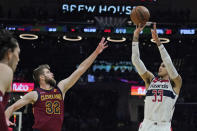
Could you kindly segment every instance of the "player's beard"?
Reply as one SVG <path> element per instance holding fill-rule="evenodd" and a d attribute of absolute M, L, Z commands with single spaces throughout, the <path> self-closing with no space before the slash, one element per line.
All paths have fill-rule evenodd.
<path fill-rule="evenodd" d="M 46 77 L 45 75 L 45 82 L 50 85 L 54 87 L 56 86 L 56 80 L 52 78 Z"/>

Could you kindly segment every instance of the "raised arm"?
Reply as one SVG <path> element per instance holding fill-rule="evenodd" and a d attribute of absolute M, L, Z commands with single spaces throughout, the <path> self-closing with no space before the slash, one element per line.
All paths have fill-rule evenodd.
<path fill-rule="evenodd" d="M 23 98 L 19 100 L 12 105 L 6 109 L 5 114 L 7 122 L 8 126 L 9 124 L 9 118 L 12 116 L 13 112 L 14 112 L 19 109 L 28 104 L 36 102 L 36 101 L 38 97 L 38 95 L 36 91 L 33 91 L 28 93 L 24 96 L 23 97 Z"/>
<path fill-rule="evenodd" d="M 182 86 L 182 81 L 181 77 L 178 73 L 173 64 L 171 58 L 168 53 L 164 46 L 160 41 L 158 37 L 158 35 L 156 29 L 156 23 L 154 23 L 154 29 L 151 30 L 152 34 L 152 38 L 156 41 L 155 42 L 157 45 L 159 49 L 161 56 L 163 62 L 170 77 L 173 81 L 175 84 L 175 85 L 174 89 L 177 94 L 179 94 L 181 86 Z"/>
<path fill-rule="evenodd" d="M 106 46 L 107 40 L 105 43 L 105 38 L 102 38 L 102 39 L 94 52 L 80 64 L 78 68 L 67 78 L 63 80 L 58 83 L 58 87 L 59 87 L 63 94 L 63 98 L 67 90 L 71 88 L 84 73 L 92 64 L 99 54 L 106 48 L 107 48 L 107 44 Z"/>
<path fill-rule="evenodd" d="M 140 25 L 139 25 L 134 32 L 132 46 L 132 62 L 133 64 L 136 68 L 138 72 L 138 73 L 144 81 L 147 89 L 148 87 L 150 84 L 150 83 L 154 76 L 151 72 L 147 70 L 144 64 L 140 58 L 139 47 L 139 40 L 138 42 L 140 32 L 142 31 L 144 27 L 140 27 Z"/>

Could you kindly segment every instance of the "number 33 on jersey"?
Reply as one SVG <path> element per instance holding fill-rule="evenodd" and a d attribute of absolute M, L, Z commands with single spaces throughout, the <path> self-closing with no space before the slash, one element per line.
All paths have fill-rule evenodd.
<path fill-rule="evenodd" d="M 154 78 L 151 83 L 147 90 L 146 94 L 145 103 L 145 119 L 148 119 L 154 121 L 164 121 L 169 122 L 171 121 L 174 110 L 175 104 L 178 97 L 179 96 L 175 93 L 169 80 L 159 80 L 158 78 Z"/>

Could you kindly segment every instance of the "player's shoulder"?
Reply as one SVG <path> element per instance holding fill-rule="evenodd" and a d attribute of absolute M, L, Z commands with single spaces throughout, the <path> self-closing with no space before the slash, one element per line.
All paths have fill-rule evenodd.
<path fill-rule="evenodd" d="M 28 93 L 34 94 L 37 94 L 37 90 L 34 90 Z"/>
<path fill-rule="evenodd" d="M 10 76 L 8 77 L 13 76 L 13 71 L 8 65 L 4 64 L 1 64 L 0 62 L 0 73 L 1 71 L 0 76 L 5 76 L 3 77 Z"/>
<path fill-rule="evenodd" d="M 8 65 L 0 63 L 0 73 L 1 71 L 0 76 L 0 82 L 1 86 L 4 86 L 9 87 L 12 81 L 13 77 L 13 71 L 12 70 Z"/>
<path fill-rule="evenodd" d="M 25 95 L 29 97 L 34 97 L 38 95 L 37 91 L 32 91 L 28 93 Z"/>
<path fill-rule="evenodd" d="M 32 91 L 26 94 L 26 98 L 31 99 L 34 104 L 36 102 L 38 98 L 38 94 L 37 91 Z"/>
<path fill-rule="evenodd" d="M 1 74 L 0 75 L 4 75 L 1 73 L 5 73 L 12 74 L 13 76 L 13 71 L 8 65 L 1 63 L 0 64 L 0 68 Z"/>

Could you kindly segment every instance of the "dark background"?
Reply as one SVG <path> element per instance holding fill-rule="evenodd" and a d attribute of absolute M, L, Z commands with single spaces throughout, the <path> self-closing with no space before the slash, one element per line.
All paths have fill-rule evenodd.
<path fill-rule="evenodd" d="M 129 5 L 130 6 L 145 5 L 149 10 L 151 15 L 150 20 L 158 23 L 158 28 L 167 29 L 172 29 L 172 34 L 169 35 L 165 34 L 159 36 L 169 38 L 170 42 L 165 45 L 175 65 L 183 80 L 183 85 L 176 107 L 172 122 L 173 131 L 197 131 L 197 123 L 196 119 L 197 113 L 197 108 L 196 104 L 197 100 L 196 93 L 197 79 L 196 81 L 197 64 L 196 60 L 197 52 L 197 42 L 196 33 L 192 35 L 181 35 L 178 30 L 183 28 L 196 29 L 197 25 L 196 8 L 197 0 L 192 0 L 188 1 L 182 0 L 159 0 L 155 1 L 143 0 L 79 0 L 66 1 L 55 0 L 0 0 L 0 22 L 2 27 L 33 26 L 66 26 L 67 32 L 54 32 L 40 31 L 36 32 L 15 30 L 13 32 L 20 45 L 21 50 L 20 61 L 14 79 L 15 82 L 33 82 L 32 75 L 32 71 L 40 64 L 49 64 L 57 82 L 69 76 L 83 60 L 93 52 L 103 35 L 105 37 L 112 36 L 114 39 L 124 37 L 128 39 L 125 42 L 119 43 L 108 42 L 109 47 L 103 53 L 99 55 L 97 59 L 93 65 L 67 93 L 65 99 L 65 115 L 63 127 L 62 131 L 113 131 L 137 131 L 139 123 L 143 120 L 143 103 L 144 97 L 130 96 L 130 87 L 133 85 L 145 85 L 134 69 L 120 69 L 121 66 L 133 67 L 131 63 L 131 51 L 132 33 L 120 34 L 113 33 L 114 29 L 121 27 L 135 27 L 130 21 L 129 15 L 109 12 L 100 14 L 99 13 L 75 12 L 69 13 L 62 10 L 62 4 L 79 4 L 117 6 Z M 140 37 L 140 49 L 141 57 L 147 68 L 156 75 L 161 61 L 159 52 L 155 44 L 150 42 L 151 34 L 142 34 Z M 22 131 L 31 131 L 33 120 L 31 105 L 28 105 L 20 110 L 23 114 Z M 40 37 L 36 40 L 24 40 L 17 37 L 23 33 L 34 33 Z M 83 36 L 82 40 L 78 42 L 71 42 L 63 40 L 62 36 L 66 34 L 73 38 L 79 35 Z M 84 33 L 81 29 L 85 27 L 97 27 L 97 33 Z M 96 65 L 105 67 L 111 65 L 112 69 L 108 72 L 104 69 L 99 69 L 93 70 Z M 13 97 L 10 102 L 10 104 L 16 101 L 22 93 L 12 93 Z M 88 82 L 88 75 L 94 76 L 95 82 Z M 104 29 L 111 29 L 112 33 L 103 33 Z M 130 83 L 121 82 L 120 79 L 136 82 Z M 77 30 L 74 33 L 69 30 L 73 28 Z M 152 25 L 146 27 L 150 29 Z M 114 68 L 119 66 L 119 70 Z"/>

